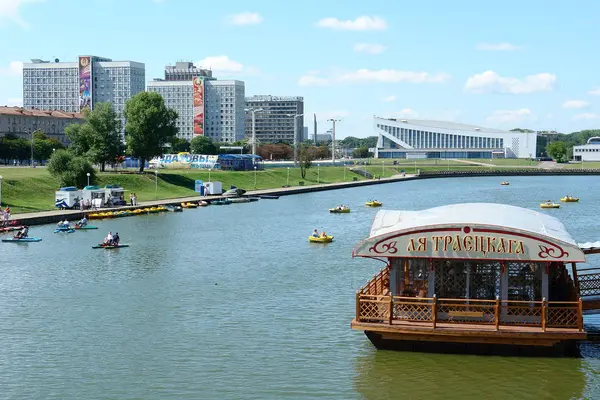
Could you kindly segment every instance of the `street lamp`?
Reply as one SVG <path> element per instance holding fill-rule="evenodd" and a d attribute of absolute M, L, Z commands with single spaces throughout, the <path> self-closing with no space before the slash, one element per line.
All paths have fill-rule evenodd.
<path fill-rule="evenodd" d="M 249 108 L 244 111 L 249 112 L 252 114 L 252 139 L 251 137 L 252 143 L 252 153 L 255 157 L 256 155 L 256 140 L 255 119 L 255 113 L 263 111 L 263 109 L 262 108 L 254 109 Z"/>
<path fill-rule="evenodd" d="M 317 183 L 320 183 L 320 164 L 317 164 L 318 170 L 318 176 Z"/>
<path fill-rule="evenodd" d="M 287 179 L 286 186 L 289 187 L 289 181 L 290 171 L 290 167 L 287 167 Z"/>
<path fill-rule="evenodd" d="M 155 173 L 155 200 L 157 200 L 157 187 L 158 183 L 157 179 L 158 175 L 158 171 L 156 168 Z"/>
<path fill-rule="evenodd" d="M 254 187 L 256 190 L 257 182 L 257 166 L 254 166 Z"/>
<path fill-rule="evenodd" d="M 298 129 L 297 118 L 300 117 L 304 116 L 304 114 L 286 114 L 286 116 L 295 118 L 294 119 L 294 127 L 293 148 L 293 155 L 294 165 L 296 165 L 298 161 Z"/>
<path fill-rule="evenodd" d="M 332 132 L 332 164 L 335 165 L 335 143 L 336 123 L 341 121 L 340 119 L 336 119 L 332 118 L 327 120 L 330 121 L 333 123 Z"/>
<path fill-rule="evenodd" d="M 87 178 L 87 186 L 90 186 L 90 175 L 92 175 L 88 172 L 87 174 L 86 172 Z"/>

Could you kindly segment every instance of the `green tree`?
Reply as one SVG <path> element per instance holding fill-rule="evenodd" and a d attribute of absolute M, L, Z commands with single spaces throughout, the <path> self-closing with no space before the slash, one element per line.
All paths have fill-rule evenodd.
<path fill-rule="evenodd" d="M 88 157 L 92 163 L 100 164 L 100 170 L 104 173 L 106 163 L 114 163 L 117 157 L 122 155 L 124 150 L 124 145 L 122 141 L 121 132 L 122 125 L 121 121 L 109 102 L 95 104 L 93 110 L 89 112 L 85 115 L 85 124 L 87 127 L 83 132 L 88 134 L 89 148 L 87 152 Z"/>
<path fill-rule="evenodd" d="M 61 186 L 71 186 L 84 187 L 87 182 L 87 173 L 90 173 L 90 179 L 93 183 L 95 179 L 95 172 L 91 164 L 85 157 L 75 155 L 72 153 L 61 149 L 54 152 L 51 157 L 47 165 L 47 169 L 51 175 L 59 180 Z"/>
<path fill-rule="evenodd" d="M 302 146 L 299 153 L 299 165 L 302 179 L 305 179 L 306 177 L 307 170 L 311 168 L 312 162 L 315 158 L 315 151 L 314 147 Z"/>
<path fill-rule="evenodd" d="M 129 99 L 125 106 L 124 115 L 127 121 L 125 129 L 126 133 L 127 149 L 131 155 L 140 159 L 140 172 L 143 172 L 146 160 L 161 155 L 166 145 L 171 142 L 178 132 L 176 125 L 178 115 L 175 110 L 167 108 L 161 95 L 155 92 L 142 92 Z"/>
<path fill-rule="evenodd" d="M 197 154 L 212 155 L 217 154 L 217 150 L 218 150 L 216 146 L 208 137 L 204 136 L 196 136 L 191 140 L 190 145 L 191 151 L 193 154 Z"/>
<path fill-rule="evenodd" d="M 171 148 L 171 152 L 175 153 L 184 152 L 189 152 L 190 150 L 190 143 L 186 140 L 182 138 L 176 137 L 174 137 L 171 142 L 170 144 Z"/>
<path fill-rule="evenodd" d="M 373 154 L 369 152 L 369 148 L 367 147 L 358 147 L 352 151 L 352 157 L 355 158 L 368 158 Z"/>
<path fill-rule="evenodd" d="M 555 161 L 560 163 L 567 161 L 567 154 L 568 148 L 564 141 L 555 141 L 550 143 L 547 147 L 547 152 Z"/>
<path fill-rule="evenodd" d="M 70 139 L 70 145 L 69 150 L 74 154 L 80 156 L 86 156 L 90 150 L 92 145 L 92 136 L 91 127 L 86 124 L 71 124 L 66 126 L 64 131 L 66 136 Z"/>

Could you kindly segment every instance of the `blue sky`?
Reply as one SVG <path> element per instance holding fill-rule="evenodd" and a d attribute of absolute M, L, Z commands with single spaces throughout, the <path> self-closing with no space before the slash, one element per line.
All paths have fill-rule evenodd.
<path fill-rule="evenodd" d="M 162 76 L 163 66 L 183 59 L 211 68 L 219 79 L 235 78 L 246 81 L 246 95 L 267 94 L 305 97 L 306 123 L 312 135 L 312 113 L 317 113 L 320 133 L 329 128 L 328 118 L 341 118 L 336 130 L 339 137 L 372 135 L 372 115 L 454 121 L 498 128 L 524 127 L 568 132 L 600 126 L 600 79 L 597 40 L 600 36 L 600 2 L 583 0 L 575 2 L 529 0 L 494 2 L 425 0 L 415 1 L 389 0 L 353 1 L 307 0 L 300 2 L 171 0 L 0 0 L 0 36 L 3 42 L 0 57 L 0 104 L 19 104 L 22 97 L 21 62 L 34 58 L 74 61 L 78 55 L 97 55 L 119 60 L 132 60 L 146 63 L 146 80 Z"/>

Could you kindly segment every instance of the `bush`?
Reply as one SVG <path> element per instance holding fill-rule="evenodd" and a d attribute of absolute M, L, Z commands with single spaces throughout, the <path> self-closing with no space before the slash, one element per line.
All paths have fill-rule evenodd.
<path fill-rule="evenodd" d="M 84 187 L 87 183 L 87 173 L 90 173 L 90 182 L 95 181 L 95 172 L 92 166 L 86 158 L 80 156 L 76 156 L 64 150 L 57 150 L 51 157 L 47 165 L 47 169 L 51 175 L 59 180 L 61 186 L 71 186 Z"/>

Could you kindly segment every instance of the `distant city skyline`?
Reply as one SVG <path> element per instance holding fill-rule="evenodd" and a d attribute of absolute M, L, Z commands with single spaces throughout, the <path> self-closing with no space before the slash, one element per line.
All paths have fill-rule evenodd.
<path fill-rule="evenodd" d="M 190 0 L 145 0 L 89 2 L 86 6 L 86 23 L 97 28 L 73 32 L 73 21 L 81 21 L 81 10 L 71 3 L 54 0 L 0 0 L 0 34 L 19 40 L 7 40 L 0 56 L 0 105 L 22 105 L 22 64 L 34 59 L 73 61 L 79 55 L 91 54 L 118 60 L 134 60 L 146 64 L 146 80 L 162 76 L 165 65 L 177 60 L 192 61 L 198 66 L 210 69 L 219 80 L 234 79 L 246 82 L 246 95 L 304 96 L 306 115 L 317 114 L 319 129 L 325 131 L 330 118 L 342 119 L 336 126 L 336 137 L 373 135 L 372 116 L 453 121 L 499 129 L 523 128 L 569 132 L 600 127 L 600 76 L 596 73 L 597 55 L 593 50 L 600 28 L 595 16 L 600 14 L 600 3 L 583 0 L 576 5 L 561 3 L 548 7 L 540 0 L 483 4 L 472 0 L 450 3 L 427 0 L 416 3 L 406 3 L 375 0 L 368 3 L 350 3 L 341 8 L 338 3 L 307 0 L 297 12 L 290 14 L 286 4 L 261 1 L 250 3 L 237 0 L 212 4 L 201 24 L 197 24 L 197 3 Z M 218 38 L 198 45 L 198 37 Z M 188 33 L 193 25 L 194 35 Z"/>

